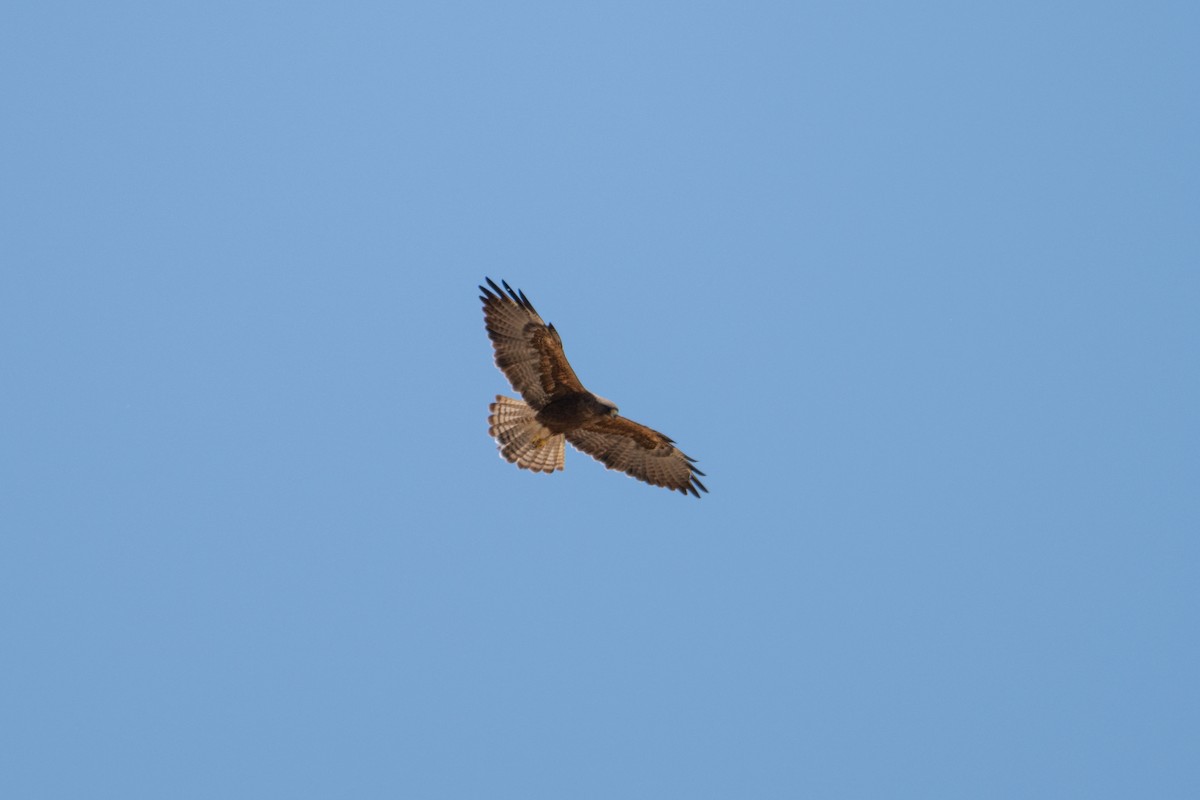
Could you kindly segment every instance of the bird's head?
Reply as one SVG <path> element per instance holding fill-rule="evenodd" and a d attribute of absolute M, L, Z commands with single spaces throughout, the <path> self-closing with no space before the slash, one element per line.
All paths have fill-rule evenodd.
<path fill-rule="evenodd" d="M 605 398 L 595 395 L 595 398 L 598 403 L 606 409 L 609 416 L 619 416 L 619 411 L 615 403 Z"/>

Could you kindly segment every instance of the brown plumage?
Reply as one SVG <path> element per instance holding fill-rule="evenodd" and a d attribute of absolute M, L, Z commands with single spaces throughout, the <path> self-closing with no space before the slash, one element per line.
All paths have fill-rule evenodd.
<path fill-rule="evenodd" d="M 550 473 L 564 468 L 564 440 L 607 466 L 644 482 L 700 497 L 700 491 L 708 491 L 697 477 L 705 474 L 663 434 L 619 416 L 616 405 L 586 390 L 567 361 L 558 332 L 541 318 L 523 292 L 513 290 L 502 280 L 503 289 L 488 277 L 488 287 L 480 286 L 486 327 L 495 351 L 495 362 L 524 401 L 498 395 L 489 408 L 489 433 L 495 438 L 502 457 L 521 468 Z"/>

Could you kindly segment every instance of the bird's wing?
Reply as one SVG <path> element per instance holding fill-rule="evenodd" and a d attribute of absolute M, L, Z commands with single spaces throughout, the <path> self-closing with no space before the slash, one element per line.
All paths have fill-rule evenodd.
<path fill-rule="evenodd" d="M 682 453 L 669 438 L 654 430 L 620 416 L 599 417 L 566 434 L 567 440 L 579 450 L 590 455 L 611 469 L 621 471 L 641 481 L 700 497 L 699 490 L 709 491 L 696 476 L 705 474 L 694 467 L 694 460 Z"/>
<path fill-rule="evenodd" d="M 545 323 L 522 292 L 513 290 L 502 280 L 503 289 L 487 278 L 488 287 L 480 286 L 487 332 L 493 344 L 496 364 L 527 403 L 537 411 L 557 397 L 585 390 L 570 365 L 563 351 L 561 339 L 553 326 Z"/>

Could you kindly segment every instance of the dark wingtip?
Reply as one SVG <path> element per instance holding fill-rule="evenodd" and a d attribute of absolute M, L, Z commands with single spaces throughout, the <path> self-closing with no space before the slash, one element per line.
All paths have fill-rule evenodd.
<path fill-rule="evenodd" d="M 499 285 L 489 277 L 485 277 L 486 281 L 491 290 L 482 286 L 478 287 L 487 297 L 480 297 L 485 302 L 492 300 L 502 300 L 512 302 L 536 315 L 538 313 L 523 291 L 513 289 L 506 281 L 502 280 Z"/>
<path fill-rule="evenodd" d="M 497 299 L 503 293 L 493 280 L 489 277 L 485 277 L 485 282 L 491 287 L 491 291 L 483 286 L 479 286 L 479 289 L 487 296 L 480 299 L 486 302 L 490 299 L 493 300 Z"/>

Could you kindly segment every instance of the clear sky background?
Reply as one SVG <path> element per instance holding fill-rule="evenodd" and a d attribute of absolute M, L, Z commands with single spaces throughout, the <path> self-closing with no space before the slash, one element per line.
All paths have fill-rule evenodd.
<path fill-rule="evenodd" d="M 12 798 L 1076 798 L 1200 796 L 1200 424 L 1200 12 L 1194 3 L 16 3 L 0 11 L 0 370 L 0 795 Z M 559 329 L 582 381 L 698 458 L 711 493 L 699 501 L 636 483 L 571 450 L 564 474 L 536 476 L 503 463 L 486 433 L 487 402 L 510 389 L 493 365 L 475 289 L 485 276 L 509 280 Z"/>

